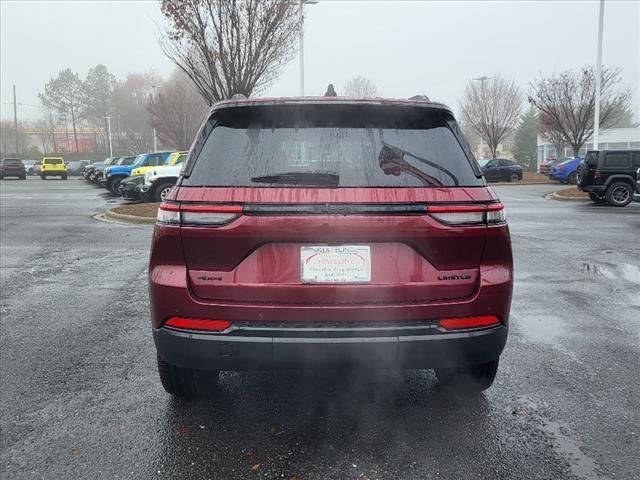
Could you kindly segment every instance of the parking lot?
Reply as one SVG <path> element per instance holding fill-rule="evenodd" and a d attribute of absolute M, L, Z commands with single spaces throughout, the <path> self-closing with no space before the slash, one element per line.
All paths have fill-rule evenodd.
<path fill-rule="evenodd" d="M 165 394 L 158 378 L 148 316 L 146 272 L 152 227 L 106 223 L 91 217 L 119 201 L 80 179 L 42 181 L 31 177 L 25 181 L 2 180 L 0 193 L 2 294 L 0 340 L 1 478 L 14 479 L 162 478 L 407 479 L 424 478 L 583 479 L 631 479 L 640 477 L 640 290 L 640 203 L 618 208 L 578 202 L 548 200 L 544 196 L 559 187 L 552 185 L 495 186 L 506 207 L 514 247 L 515 282 L 510 335 L 495 385 L 478 398 L 457 398 L 439 387 L 431 371 L 222 373 L 218 395 L 210 400 L 178 401 Z"/>

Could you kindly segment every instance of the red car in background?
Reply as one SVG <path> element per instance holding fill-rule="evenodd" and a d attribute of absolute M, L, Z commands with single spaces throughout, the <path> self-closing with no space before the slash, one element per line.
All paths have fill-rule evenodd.
<path fill-rule="evenodd" d="M 488 388 L 494 380 L 507 335 L 512 289 L 512 257 L 509 231 L 500 199 L 488 187 L 450 110 L 443 105 L 421 101 L 330 98 L 240 99 L 218 103 L 199 132 L 177 185 L 159 209 L 151 250 L 149 273 L 151 318 L 161 380 L 166 390 L 177 397 L 211 393 L 221 370 L 237 370 L 361 365 L 367 368 L 434 368 L 439 381 L 478 391 Z"/>

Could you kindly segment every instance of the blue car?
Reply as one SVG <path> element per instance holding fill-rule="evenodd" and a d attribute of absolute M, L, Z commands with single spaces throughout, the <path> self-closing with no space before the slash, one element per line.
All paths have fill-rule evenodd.
<path fill-rule="evenodd" d="M 117 194 L 119 185 L 121 181 L 130 176 L 132 170 L 142 167 L 162 166 L 172 152 L 172 151 L 163 152 L 145 153 L 138 155 L 132 163 L 127 165 L 122 165 L 112 166 L 105 169 L 105 186 L 113 193 Z"/>
<path fill-rule="evenodd" d="M 567 160 L 552 167 L 549 176 L 549 178 L 564 184 L 577 184 L 578 168 L 585 157 L 583 156 L 579 156 L 575 158 Z"/>

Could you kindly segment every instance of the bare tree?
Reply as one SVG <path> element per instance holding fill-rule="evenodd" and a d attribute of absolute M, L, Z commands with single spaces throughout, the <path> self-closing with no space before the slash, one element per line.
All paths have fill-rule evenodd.
<path fill-rule="evenodd" d="M 564 154 L 564 150 L 568 145 L 568 144 L 564 136 L 551 119 L 545 114 L 541 112 L 539 116 L 541 136 L 553 145 L 556 153 L 556 157 L 559 158 Z"/>
<path fill-rule="evenodd" d="M 371 98 L 380 96 L 377 86 L 369 79 L 363 76 L 355 76 L 348 80 L 344 88 L 344 96 L 356 97 Z"/>
<path fill-rule="evenodd" d="M 531 89 L 528 100 L 544 116 L 547 128 L 557 133 L 573 150 L 574 156 L 578 155 L 580 150 L 593 134 L 593 129 L 595 105 L 595 74 L 592 67 L 588 66 L 576 73 L 569 71 L 549 77 L 540 77 L 531 83 Z M 601 128 L 608 128 L 617 122 L 629 106 L 632 93 L 628 90 L 617 90 L 616 86 L 621 82 L 620 69 L 616 68 L 603 68 L 601 80 L 601 99 L 600 122 Z"/>
<path fill-rule="evenodd" d="M 492 157 L 496 157 L 499 144 L 517 126 L 522 106 L 522 97 L 516 82 L 496 74 L 493 78 L 479 83 L 472 81 L 467 85 L 461 105 L 462 120 L 478 134 L 487 145 L 491 153 Z"/>
<path fill-rule="evenodd" d="M 111 125 L 115 144 L 114 149 L 118 151 L 127 151 L 131 153 L 137 153 L 151 151 L 153 144 L 153 139 L 151 123 L 151 115 L 147 109 L 153 87 L 160 85 L 164 82 L 159 76 L 153 73 L 134 73 L 127 76 L 126 80 L 117 86 L 114 91 L 114 109 L 116 113 Z"/>
<path fill-rule="evenodd" d="M 151 99 L 148 109 L 151 114 L 151 122 L 161 143 L 166 147 L 170 147 L 179 150 L 187 150 L 190 146 L 205 115 L 209 109 L 207 104 L 199 92 L 182 71 L 174 71 L 170 78 Z"/>
<path fill-rule="evenodd" d="M 300 27 L 297 2 L 274 0 L 162 0 L 161 9 L 170 24 L 170 30 L 161 43 L 164 52 L 191 80 L 209 105 L 237 94 L 249 96 L 269 84 L 292 55 Z"/>

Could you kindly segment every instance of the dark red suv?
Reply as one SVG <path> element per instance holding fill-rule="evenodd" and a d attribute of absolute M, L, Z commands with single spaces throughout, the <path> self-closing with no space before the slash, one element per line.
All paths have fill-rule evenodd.
<path fill-rule="evenodd" d="M 438 379 L 480 391 L 492 385 L 507 335 L 512 288 L 512 258 L 509 232 L 500 200 L 487 185 L 450 110 L 441 104 L 418 101 L 331 98 L 243 99 L 218 103 L 199 132 L 175 189 L 160 207 L 151 250 L 149 277 L 152 324 L 161 381 L 168 392 L 182 397 L 210 393 L 220 370 L 237 370 L 355 365 L 377 368 L 435 369 Z"/>

